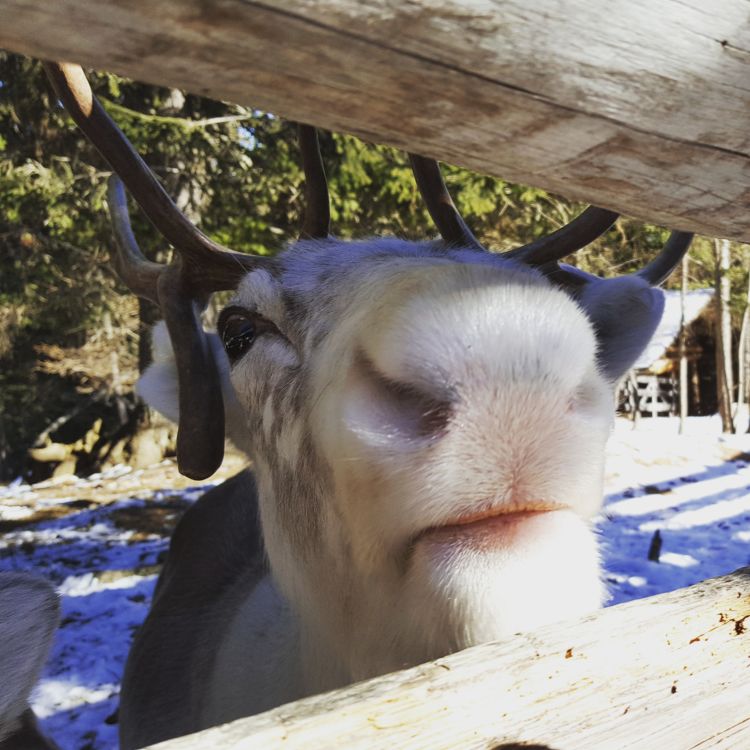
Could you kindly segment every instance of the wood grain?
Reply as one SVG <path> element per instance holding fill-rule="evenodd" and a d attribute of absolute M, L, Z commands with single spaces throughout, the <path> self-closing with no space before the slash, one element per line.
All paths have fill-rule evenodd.
<path fill-rule="evenodd" d="M 747 0 L 601 0 L 367 0 L 159 0 L 0 0 L 0 47 L 38 57 L 70 61 L 253 106 L 331 129 L 344 131 L 589 202 L 672 227 L 750 241 L 750 7 Z"/>
<path fill-rule="evenodd" d="M 701 750 L 750 747 L 750 567 L 728 576 L 707 581 L 689 588 L 607 609 L 580 621 L 565 623 L 453 654 L 437 661 L 284 706 L 269 712 L 154 746 L 160 750 L 193 750 L 198 748 L 307 750 L 317 748 L 433 750 L 523 748 L 558 750 Z"/>

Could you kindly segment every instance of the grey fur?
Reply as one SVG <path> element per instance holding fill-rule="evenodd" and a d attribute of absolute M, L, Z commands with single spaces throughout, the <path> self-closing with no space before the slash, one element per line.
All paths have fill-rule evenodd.
<path fill-rule="evenodd" d="M 59 605 L 57 596 L 52 586 L 41 578 L 25 573 L 0 573 L 0 749 L 5 750 L 36 747 L 56 748 L 38 729 L 35 718 L 28 705 L 29 696 L 46 660 L 59 619 Z"/>

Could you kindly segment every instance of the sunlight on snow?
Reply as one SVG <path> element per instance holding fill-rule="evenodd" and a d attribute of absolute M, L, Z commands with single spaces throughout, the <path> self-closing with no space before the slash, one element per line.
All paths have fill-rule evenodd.
<path fill-rule="evenodd" d="M 699 564 L 699 561 L 690 555 L 671 552 L 668 552 L 661 555 L 659 562 L 662 564 L 667 564 L 682 568 L 692 567 Z"/>
<path fill-rule="evenodd" d="M 737 490 L 743 493 L 747 492 L 750 485 L 750 470 L 742 471 L 730 463 L 717 466 L 709 466 L 698 476 L 683 477 L 680 481 L 691 480 L 687 483 L 664 488 L 663 492 L 622 499 L 607 504 L 607 514 L 629 516 L 642 515 L 672 508 L 692 502 L 706 503 L 721 499 L 729 490 Z"/>
<path fill-rule="evenodd" d="M 94 686 L 82 685 L 75 680 L 45 679 L 36 686 L 32 698 L 32 702 L 36 712 L 41 720 L 58 713 L 106 700 L 114 693 L 119 692 L 119 685 L 103 683 Z"/>
<path fill-rule="evenodd" d="M 712 524 L 750 512 L 750 495 L 744 494 L 749 490 L 745 487 L 741 496 L 730 500 L 718 501 L 713 501 L 701 508 L 685 511 L 666 519 L 659 519 L 639 525 L 639 529 L 646 532 L 654 531 L 658 529 L 665 530 L 682 530 Z"/>

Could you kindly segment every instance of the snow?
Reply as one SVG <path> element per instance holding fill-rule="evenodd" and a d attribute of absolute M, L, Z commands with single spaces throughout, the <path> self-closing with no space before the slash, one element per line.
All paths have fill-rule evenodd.
<path fill-rule="evenodd" d="M 44 676 L 34 693 L 33 704 L 47 732 L 65 749 L 102 750 L 117 747 L 117 708 L 119 684 L 131 638 L 147 612 L 160 562 L 167 547 L 167 535 L 179 516 L 209 485 L 170 490 L 165 468 L 148 476 L 122 468 L 84 480 L 49 482 L 32 486 L 16 482 L 0 491 L 0 569 L 35 570 L 56 583 L 62 599 L 62 620 Z M 750 435 L 722 436 L 717 418 L 690 418 L 685 435 L 678 435 L 676 419 L 642 419 L 636 431 L 626 420 L 618 420 L 608 448 L 605 506 L 596 526 L 601 536 L 604 569 L 613 604 L 666 591 L 726 573 L 750 563 Z M 657 530 L 662 540 L 658 562 L 648 560 L 648 554 Z"/>
<path fill-rule="evenodd" d="M 618 420 L 608 451 L 605 506 L 598 527 L 602 536 L 604 565 L 613 603 L 672 590 L 723 574 L 750 563 L 750 434 L 721 436 L 719 418 L 689 418 L 685 435 L 677 435 L 678 420 L 669 418 L 643 419 L 636 431 L 626 420 Z M 661 536 L 661 550 L 658 563 L 649 561 L 648 552 L 656 531 Z"/>

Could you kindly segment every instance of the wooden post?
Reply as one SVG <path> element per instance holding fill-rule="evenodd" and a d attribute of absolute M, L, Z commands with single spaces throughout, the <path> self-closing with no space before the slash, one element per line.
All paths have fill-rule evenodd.
<path fill-rule="evenodd" d="M 251 750 L 306 750 L 320 748 L 427 750 L 539 748 L 550 750 L 598 750 L 621 748 L 632 750 L 705 750 L 750 747 L 750 701 L 747 694 L 750 657 L 750 568 L 685 589 L 613 607 L 572 623 L 563 623 L 463 651 L 426 664 L 283 706 L 268 712 L 154 746 L 154 750 Z"/>
<path fill-rule="evenodd" d="M 576 0 L 551 5 L 547 0 L 446 0 L 423 2 L 340 0 L 164 0 L 0 0 L 0 48 L 41 58 L 65 60 L 262 109 L 290 119 L 357 135 L 609 208 L 662 225 L 749 241 L 750 125 L 750 34 L 746 0 L 723 0 L 708 7 L 705 0 L 610 0 L 606 3 Z"/>

